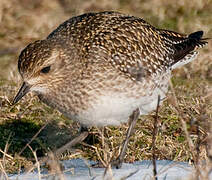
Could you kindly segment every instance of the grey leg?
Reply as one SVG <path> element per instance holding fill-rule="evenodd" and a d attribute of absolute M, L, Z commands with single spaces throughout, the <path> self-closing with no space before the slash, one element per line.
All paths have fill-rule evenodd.
<path fill-rule="evenodd" d="M 117 169 L 121 168 L 126 152 L 127 146 L 130 138 L 133 132 L 133 130 L 136 124 L 138 117 L 139 119 L 140 112 L 139 114 L 139 109 L 136 109 L 129 118 L 129 129 L 128 127 L 126 138 L 123 143 L 120 155 L 119 156 L 116 160 L 111 162 L 111 165 L 116 167 Z"/>
<path fill-rule="evenodd" d="M 57 157 L 59 156 L 68 149 L 69 149 L 77 144 L 81 142 L 87 137 L 89 133 L 86 128 L 82 128 L 84 129 L 80 131 L 75 137 L 75 138 L 60 148 L 58 149 L 54 152 L 53 153 L 54 156 Z M 39 160 L 40 163 L 44 163 L 48 160 L 48 156 L 44 157 Z"/>
<path fill-rule="evenodd" d="M 60 148 L 55 151 L 54 153 L 56 156 L 56 157 L 60 155 L 68 149 L 69 149 L 77 144 L 79 144 L 81 142 L 88 136 L 89 132 L 87 131 L 83 131 L 78 134 L 77 135 L 75 138 Z"/>

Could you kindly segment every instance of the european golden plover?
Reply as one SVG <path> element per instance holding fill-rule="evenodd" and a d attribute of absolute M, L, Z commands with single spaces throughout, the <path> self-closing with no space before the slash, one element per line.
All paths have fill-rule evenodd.
<path fill-rule="evenodd" d="M 49 35 L 46 39 L 36 41 L 28 45 L 20 54 L 18 64 L 18 69 L 23 79 L 23 84 L 18 93 L 14 99 L 13 103 L 17 102 L 26 94 L 30 91 L 36 92 L 41 101 L 52 107 L 57 109 L 69 118 L 78 122 L 84 127 L 95 126 L 119 125 L 123 123 L 129 122 L 130 126 L 120 155 L 116 162 L 117 167 L 121 167 L 128 141 L 139 115 L 144 115 L 156 109 L 158 98 L 160 95 L 160 103 L 166 97 L 171 71 L 195 59 L 198 53 L 197 49 L 207 44 L 206 39 L 202 39 L 203 31 L 195 32 L 189 35 L 183 35 L 179 33 L 154 27 L 140 18 L 115 12 L 102 12 L 98 13 L 89 13 L 74 17 L 64 22 Z"/>

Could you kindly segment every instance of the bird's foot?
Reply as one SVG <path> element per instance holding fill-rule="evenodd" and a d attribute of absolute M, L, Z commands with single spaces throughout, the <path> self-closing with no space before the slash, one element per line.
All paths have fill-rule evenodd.
<path fill-rule="evenodd" d="M 98 162 L 94 164 L 91 166 L 94 168 L 106 168 L 106 165 L 101 162 Z"/>
<path fill-rule="evenodd" d="M 120 169 L 122 165 L 123 161 L 119 158 L 117 158 L 117 159 L 110 162 L 110 166 L 113 168 Z M 92 165 L 93 168 L 106 168 L 109 166 L 104 163 L 100 162 L 99 162 L 97 163 Z"/>
<path fill-rule="evenodd" d="M 115 160 L 111 161 L 111 163 L 110 163 L 112 167 L 117 168 L 115 169 L 120 169 L 122 165 L 123 162 L 119 157 Z"/>

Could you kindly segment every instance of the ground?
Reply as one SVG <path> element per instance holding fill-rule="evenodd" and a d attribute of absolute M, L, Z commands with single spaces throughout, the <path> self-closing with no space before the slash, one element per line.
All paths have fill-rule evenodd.
<path fill-rule="evenodd" d="M 175 0 L 171 1 L 159 0 L 137 0 L 133 1 L 127 0 L 90 0 L 86 1 L 80 0 L 0 0 L 0 7 L 0 121 L 0 167 L 7 172 L 17 172 L 20 168 L 31 166 L 34 161 L 34 157 L 32 152 L 29 147 L 24 148 L 27 143 L 31 140 L 30 147 L 35 151 L 37 156 L 40 157 L 50 150 L 54 150 L 70 140 L 77 131 L 79 125 L 64 117 L 63 115 L 41 103 L 33 94 L 29 94 L 15 106 L 11 106 L 11 102 L 21 83 L 21 78 L 18 73 L 17 68 L 17 61 L 19 53 L 26 45 L 35 40 L 44 38 L 55 28 L 61 23 L 71 17 L 86 12 L 112 10 L 136 16 L 143 18 L 156 27 L 173 30 L 183 33 L 189 33 L 200 30 L 205 32 L 204 37 L 212 37 L 212 0 L 193 0 L 192 3 L 188 0 Z M 175 71 L 171 81 L 173 89 L 169 91 L 167 99 L 159 109 L 158 128 L 158 133 L 156 137 L 156 155 L 157 159 L 194 162 L 196 158 L 204 161 L 207 157 L 210 137 L 212 113 L 211 90 L 212 92 L 212 43 L 210 39 L 208 46 L 201 50 L 197 59 L 193 62 Z M 120 151 L 120 142 L 124 139 L 128 125 L 126 124 L 119 127 L 106 127 L 103 131 L 93 127 L 90 131 L 91 135 L 84 142 L 62 156 L 61 159 L 67 159 L 81 157 L 91 160 L 99 160 L 102 158 L 106 163 L 112 158 L 116 157 Z M 152 158 L 152 135 L 153 123 L 155 112 L 150 115 L 141 117 L 137 124 L 135 132 L 129 143 L 129 147 L 127 151 L 126 162 L 133 162 L 139 160 L 146 160 Z M 185 121 L 189 136 L 187 136 L 182 124 L 182 120 Z M 188 143 L 188 137 L 194 145 L 193 149 Z M 46 124 L 46 125 L 37 136 L 34 135 Z M 173 97 L 176 93 L 176 99 Z"/>

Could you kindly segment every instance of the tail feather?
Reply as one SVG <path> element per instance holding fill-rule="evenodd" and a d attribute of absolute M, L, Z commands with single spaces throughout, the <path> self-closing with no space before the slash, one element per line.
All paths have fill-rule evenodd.
<path fill-rule="evenodd" d="M 192 39 L 201 40 L 201 39 L 203 35 L 203 31 L 199 31 L 192 33 L 189 35 L 188 36 L 189 39 Z"/>
<path fill-rule="evenodd" d="M 203 35 L 203 31 L 198 31 L 193 33 L 192 33 L 185 38 L 185 40 L 179 43 L 175 44 L 173 44 L 174 54 L 170 55 L 172 56 L 171 59 L 173 60 L 171 64 L 172 69 L 176 69 L 175 68 L 180 66 L 186 64 L 194 59 L 198 53 L 195 51 L 199 48 L 201 48 L 207 44 L 207 39 L 203 39 L 202 37 Z"/>

